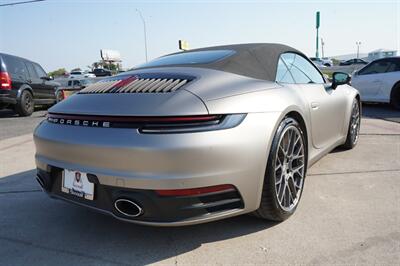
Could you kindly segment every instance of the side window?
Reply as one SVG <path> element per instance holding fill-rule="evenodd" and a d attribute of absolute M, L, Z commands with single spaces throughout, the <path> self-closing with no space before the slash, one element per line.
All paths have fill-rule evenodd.
<path fill-rule="evenodd" d="M 45 71 L 43 70 L 41 66 L 35 63 L 33 64 L 37 74 L 40 77 L 46 77 L 47 75 Z"/>
<path fill-rule="evenodd" d="M 382 61 L 377 61 L 373 63 L 372 63 L 359 71 L 359 75 L 377 74 L 381 73 L 385 73 L 390 66 L 391 63 L 389 61 L 381 60 Z"/>
<path fill-rule="evenodd" d="M 283 62 L 281 58 L 280 58 L 278 63 L 277 70 L 276 78 L 276 82 L 281 83 L 291 83 L 291 84 L 295 83 L 292 76 L 284 62 Z"/>
<path fill-rule="evenodd" d="M 400 71 L 400 60 L 398 61 L 392 61 L 391 60 L 390 65 L 386 71 L 387 72 L 395 72 Z"/>
<path fill-rule="evenodd" d="M 7 69 L 8 72 L 13 76 L 15 76 L 12 78 L 18 78 L 18 77 L 22 78 L 26 78 L 27 74 L 27 70 L 24 63 L 23 63 L 22 59 L 19 59 L 11 56 L 5 55 L 4 57 Z"/>
<path fill-rule="evenodd" d="M 30 78 L 39 78 L 35 71 L 32 63 L 30 62 L 25 62 L 26 67 L 27 67 Z"/>
<path fill-rule="evenodd" d="M 321 84 L 325 82 L 322 76 L 318 70 L 307 60 L 301 56 L 297 54 L 291 53 L 286 53 L 281 55 L 282 60 L 285 62 L 296 83 L 300 84 L 315 83 Z"/>
<path fill-rule="evenodd" d="M 68 81 L 68 86 L 67 84 L 68 87 L 72 86 L 72 81 Z"/>

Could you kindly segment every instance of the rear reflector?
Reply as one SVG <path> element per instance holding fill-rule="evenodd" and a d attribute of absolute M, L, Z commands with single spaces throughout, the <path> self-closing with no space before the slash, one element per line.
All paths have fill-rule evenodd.
<path fill-rule="evenodd" d="M 12 86 L 11 85 L 11 79 L 8 73 L 9 72 L 0 72 L 0 90 L 11 90 Z"/>
<path fill-rule="evenodd" d="M 225 185 L 220 185 L 207 187 L 195 188 L 187 189 L 183 189 L 163 190 L 155 190 L 156 193 L 161 196 L 191 196 L 205 194 L 216 192 L 224 191 L 228 191 L 235 190 L 235 186 L 228 184 L 223 184 Z"/>

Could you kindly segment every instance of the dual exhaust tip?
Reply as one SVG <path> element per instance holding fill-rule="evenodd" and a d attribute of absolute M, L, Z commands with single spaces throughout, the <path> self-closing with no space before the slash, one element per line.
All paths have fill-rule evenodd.
<path fill-rule="evenodd" d="M 123 198 L 119 198 L 121 199 L 117 199 L 114 203 L 114 206 L 117 211 L 124 216 L 130 218 L 134 218 L 139 216 L 143 214 L 144 212 L 143 210 L 138 204 L 131 200 Z"/>

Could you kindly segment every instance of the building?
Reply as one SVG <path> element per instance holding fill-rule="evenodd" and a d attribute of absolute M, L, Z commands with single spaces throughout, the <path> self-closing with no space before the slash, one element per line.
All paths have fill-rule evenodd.
<path fill-rule="evenodd" d="M 368 53 L 368 57 L 367 60 L 370 61 L 371 61 L 382 58 L 395 56 L 397 55 L 397 51 L 395 50 L 382 49 L 378 49 L 373 51 L 372 51 Z"/>

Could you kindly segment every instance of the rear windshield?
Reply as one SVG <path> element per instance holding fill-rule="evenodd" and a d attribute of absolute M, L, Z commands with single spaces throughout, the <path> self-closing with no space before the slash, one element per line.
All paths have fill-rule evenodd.
<path fill-rule="evenodd" d="M 26 67 L 22 59 L 20 59 L 16 57 L 7 55 L 3 55 L 2 57 L 4 61 L 6 68 L 9 74 L 11 74 L 12 78 L 24 78 L 28 76 Z"/>
<path fill-rule="evenodd" d="M 214 62 L 222 59 L 236 53 L 232 50 L 209 50 L 207 51 L 187 52 L 164 56 L 151 61 L 148 63 L 138 66 L 139 68 L 146 67 L 154 67 L 161 66 L 171 65 L 202 64 L 206 64 Z"/>

